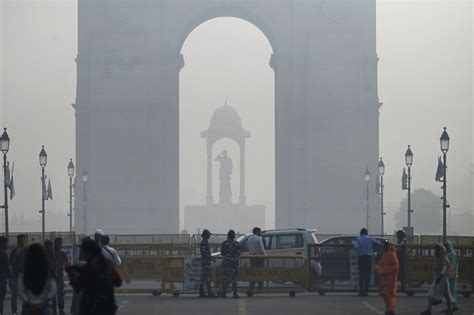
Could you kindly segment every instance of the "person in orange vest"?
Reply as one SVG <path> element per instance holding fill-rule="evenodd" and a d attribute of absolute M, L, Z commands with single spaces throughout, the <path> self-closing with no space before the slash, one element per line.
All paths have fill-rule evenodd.
<path fill-rule="evenodd" d="M 379 293 L 382 297 L 384 301 L 386 309 L 385 315 L 394 315 L 396 306 L 397 281 L 397 277 L 399 269 L 399 263 L 397 258 L 394 244 L 385 240 L 385 251 L 379 263 L 375 268 L 375 270 L 379 275 Z"/>

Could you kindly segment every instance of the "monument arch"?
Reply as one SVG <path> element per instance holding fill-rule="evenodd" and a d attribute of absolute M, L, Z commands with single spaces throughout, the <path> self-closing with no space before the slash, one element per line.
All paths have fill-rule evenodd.
<path fill-rule="evenodd" d="M 237 17 L 252 23 L 266 35 L 273 49 L 270 64 L 275 73 L 275 141 L 276 227 L 317 227 L 323 232 L 356 232 L 364 223 L 365 202 L 361 195 L 366 165 L 375 175 L 378 158 L 379 106 L 377 87 L 377 60 L 375 36 L 375 0 L 346 1 L 308 0 L 237 0 L 231 1 L 195 0 L 79 0 L 79 34 L 77 63 L 76 132 L 77 168 L 89 170 L 88 208 L 92 230 L 99 227 L 115 233 L 132 233 L 138 231 L 160 233 L 177 233 L 179 225 L 179 73 L 184 64 L 181 48 L 188 34 L 203 22 L 216 17 Z M 76 207 L 76 231 L 82 231 L 81 221 L 82 207 Z M 376 214 L 376 196 L 374 188 L 370 194 L 371 206 Z M 371 229 L 379 223 L 374 214 Z M 82 195 L 81 185 L 76 185 L 78 196 Z"/>

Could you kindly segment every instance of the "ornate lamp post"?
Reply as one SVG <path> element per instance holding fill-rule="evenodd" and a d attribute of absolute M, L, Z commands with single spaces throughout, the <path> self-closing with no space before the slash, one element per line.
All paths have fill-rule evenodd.
<path fill-rule="evenodd" d="M 67 168 L 69 179 L 69 199 L 70 207 L 68 217 L 69 215 L 69 228 L 71 236 L 72 236 L 72 229 L 73 223 L 72 225 L 73 217 L 73 179 L 75 171 L 75 167 L 72 160 L 71 158 Z"/>
<path fill-rule="evenodd" d="M 447 203 L 447 163 L 447 153 L 449 148 L 450 139 L 445 126 L 444 126 L 444 130 L 440 138 L 440 147 L 443 154 L 443 166 L 444 170 L 443 183 L 442 190 L 443 188 L 443 240 L 445 243 L 447 236 L 447 209 L 449 206 Z"/>
<path fill-rule="evenodd" d="M 87 193 L 86 188 L 87 190 L 88 175 L 86 170 L 84 169 L 82 174 L 83 190 L 83 220 L 84 230 L 84 234 L 87 234 L 87 216 L 86 218 L 87 212 Z"/>
<path fill-rule="evenodd" d="M 366 227 L 368 230 L 369 226 L 369 187 L 370 179 L 371 175 L 369 169 L 367 168 L 365 173 L 366 191 Z"/>
<path fill-rule="evenodd" d="M 45 196 L 45 189 L 46 185 L 45 180 L 45 168 L 47 164 L 47 154 L 43 145 L 39 155 L 39 161 L 42 171 L 42 178 L 41 176 L 42 184 L 42 206 L 41 210 L 42 218 L 42 240 L 44 243 L 45 237 L 45 201 L 47 198 L 47 196 Z"/>
<path fill-rule="evenodd" d="M 384 214 L 385 216 L 384 207 L 384 184 L 383 179 L 385 171 L 385 165 L 381 157 L 379 162 L 378 164 L 378 168 L 380 179 L 380 190 L 381 210 L 381 235 L 384 235 Z"/>
<path fill-rule="evenodd" d="M 411 167 L 413 163 L 413 153 L 409 144 L 405 154 L 405 160 L 408 171 L 407 186 L 408 194 L 407 198 L 408 202 L 407 217 L 408 217 L 407 222 L 408 230 L 411 236 L 412 234 L 413 236 L 413 230 L 411 224 L 411 214 L 413 211 L 411 208 Z"/>
<path fill-rule="evenodd" d="M 3 159 L 4 181 L 4 204 L 2 208 L 4 208 L 5 212 L 5 234 L 8 238 L 9 233 L 9 229 L 8 208 L 8 183 L 9 181 L 7 167 L 8 169 L 7 160 L 7 154 L 9 150 L 10 140 L 10 139 L 7 133 L 6 128 L 4 128 L 4 131 L 0 139 L 0 144 L 1 150 L 3 153 Z"/>

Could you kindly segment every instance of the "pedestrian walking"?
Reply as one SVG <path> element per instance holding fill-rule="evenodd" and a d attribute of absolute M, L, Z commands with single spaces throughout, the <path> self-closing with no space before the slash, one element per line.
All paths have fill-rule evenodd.
<path fill-rule="evenodd" d="M 200 244 L 201 264 L 201 275 L 199 287 L 199 297 L 202 298 L 208 297 L 210 298 L 214 298 L 217 296 L 212 292 L 211 281 L 211 268 L 212 258 L 211 251 L 209 245 L 209 239 L 211 235 L 210 230 L 204 229 L 201 235 L 202 239 Z M 205 288 L 207 291 L 207 296 L 205 293 Z"/>
<path fill-rule="evenodd" d="M 56 284 L 51 271 L 44 247 L 37 243 L 35 243 L 29 246 L 25 256 L 23 273 L 20 274 L 18 280 L 18 294 L 23 303 L 22 306 L 22 315 L 52 315 L 51 300 L 56 292 Z"/>
<path fill-rule="evenodd" d="M 17 315 L 17 308 L 18 286 L 19 276 L 23 274 L 25 259 L 26 251 L 25 246 L 26 236 L 23 234 L 19 234 L 17 237 L 17 245 L 11 252 L 9 257 L 9 261 L 11 269 L 10 287 L 11 295 L 11 305 L 12 315 Z"/>
<path fill-rule="evenodd" d="M 227 240 L 222 243 L 221 250 L 221 254 L 223 257 L 223 270 L 224 278 L 223 285 L 221 293 L 221 298 L 226 298 L 227 291 L 230 285 L 232 285 L 233 298 L 239 298 L 237 291 L 237 281 L 239 269 L 240 245 L 235 239 L 236 235 L 234 230 L 229 230 L 227 236 Z"/>
<path fill-rule="evenodd" d="M 449 278 L 448 279 L 451 296 L 451 300 L 452 310 L 453 312 L 459 310 L 460 308 L 457 302 L 457 290 L 458 266 L 458 262 L 456 254 L 452 244 L 449 240 L 445 244 L 445 246 L 447 251 L 448 257 L 452 269 L 452 273 L 448 274 Z"/>
<path fill-rule="evenodd" d="M 105 249 L 103 244 L 104 236 L 105 236 L 103 230 L 99 229 L 97 229 L 94 235 L 94 239 L 101 249 L 103 256 L 113 262 L 113 258 L 110 252 Z"/>
<path fill-rule="evenodd" d="M 399 264 L 399 268 L 398 279 L 400 281 L 401 285 L 401 291 L 404 292 L 406 291 L 406 275 L 405 277 L 406 271 L 406 244 L 407 246 L 406 233 L 402 230 L 398 230 L 396 233 L 397 242 L 396 245 L 396 253 Z"/>
<path fill-rule="evenodd" d="M 68 267 L 67 270 L 72 286 L 76 292 L 81 293 L 80 311 L 80 315 L 112 315 L 116 314 L 117 307 L 115 300 L 114 287 L 121 287 L 122 281 L 112 262 L 103 256 L 101 248 L 97 242 L 90 240 L 85 240 L 81 246 L 81 253 L 87 263 L 83 266 L 76 266 Z"/>
<path fill-rule="evenodd" d="M 44 249 L 48 260 L 51 266 L 52 266 L 53 254 L 54 256 L 53 242 L 50 240 L 45 240 L 43 244 Z"/>
<path fill-rule="evenodd" d="M 369 236 L 368 235 L 368 230 L 365 228 L 361 228 L 360 235 L 357 239 L 358 260 L 359 274 L 359 296 L 368 296 L 368 294 L 370 283 L 372 271 L 373 255 L 374 254 L 373 249 L 375 245 L 383 246 L 383 244 L 374 238 Z"/>
<path fill-rule="evenodd" d="M 8 243 L 8 238 L 1 235 L 0 240 L 0 315 L 4 313 L 4 302 L 7 289 L 7 283 L 10 278 L 10 270 L 7 251 Z"/>
<path fill-rule="evenodd" d="M 261 268 L 265 267 L 265 260 L 264 256 L 266 255 L 265 248 L 261 234 L 261 230 L 258 226 L 253 229 L 253 234 L 249 237 L 247 242 L 248 244 L 249 254 L 255 256 L 261 256 L 259 257 L 254 257 L 250 259 L 250 263 L 251 267 L 257 268 Z M 251 280 L 250 285 L 250 292 L 254 293 L 253 292 L 255 288 L 255 282 Z M 264 282 L 258 282 L 258 289 L 259 291 L 263 290 Z"/>
<path fill-rule="evenodd" d="M 60 315 L 64 315 L 64 273 L 65 269 L 69 266 L 69 261 L 67 255 L 63 250 L 63 240 L 60 236 L 54 239 L 53 254 L 51 266 L 53 271 L 54 278 L 56 282 L 57 293 L 52 302 L 53 315 L 56 315 L 58 310 Z"/>
<path fill-rule="evenodd" d="M 110 238 L 107 234 L 102 237 L 102 241 L 103 249 L 112 257 L 112 261 L 117 269 L 118 270 L 120 269 L 122 261 L 116 249 L 112 248 L 109 244 L 110 242 Z"/>
<path fill-rule="evenodd" d="M 91 240 L 89 236 L 85 235 L 81 235 L 81 245 L 80 245 L 76 248 L 74 257 L 73 266 L 70 268 L 73 270 L 80 270 L 84 268 L 86 264 L 81 246 L 83 242 L 87 240 Z M 71 314 L 74 315 L 80 315 L 80 309 L 81 293 L 76 291 L 77 290 L 73 290 L 72 297 L 71 310 Z"/>
<path fill-rule="evenodd" d="M 382 297 L 384 301 L 386 310 L 385 315 L 394 315 L 396 306 L 397 281 L 397 277 L 399 269 L 399 263 L 397 258 L 394 244 L 390 242 L 386 241 L 385 244 L 385 250 L 383 255 L 379 263 L 375 268 L 375 270 L 379 275 L 379 293 Z"/>
<path fill-rule="evenodd" d="M 445 247 L 441 244 L 437 244 L 435 247 L 435 260 L 433 266 L 434 274 L 433 278 L 433 282 L 430 289 L 428 293 L 428 301 L 427 308 L 420 315 L 431 315 L 432 306 L 441 304 L 444 296 L 445 300 L 446 298 L 447 308 L 446 314 L 453 314 L 451 302 L 451 296 L 448 279 L 450 273 L 452 269 L 449 260 Z"/>

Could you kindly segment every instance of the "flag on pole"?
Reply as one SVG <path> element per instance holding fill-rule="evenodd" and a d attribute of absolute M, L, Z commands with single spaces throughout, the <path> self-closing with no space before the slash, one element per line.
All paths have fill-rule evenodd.
<path fill-rule="evenodd" d="M 53 197 L 51 183 L 50 178 L 48 181 L 47 195 L 47 199 L 51 199 L 52 201 Z"/>
<path fill-rule="evenodd" d="M 404 169 L 403 167 L 402 183 L 402 190 L 407 190 L 408 188 L 408 177 L 406 171 L 405 167 Z"/>
<path fill-rule="evenodd" d="M 15 195 L 14 178 L 13 173 L 14 175 L 14 162 L 12 166 L 12 167 L 10 183 L 9 187 L 10 189 L 10 200 L 12 200 L 13 199 Z"/>
<path fill-rule="evenodd" d="M 377 176 L 376 187 L 376 192 L 377 194 L 381 194 L 381 189 L 380 178 L 381 177 Z"/>
<path fill-rule="evenodd" d="M 42 183 L 42 200 L 48 200 L 48 195 L 46 185 L 46 175 L 44 179 L 45 180 L 41 179 Z"/>
<path fill-rule="evenodd" d="M 444 169 L 444 165 L 442 161 L 441 162 L 441 157 L 438 157 L 438 164 L 436 173 L 435 177 L 435 181 L 440 182 L 441 182 L 445 175 Z"/>
<path fill-rule="evenodd" d="M 7 187 L 11 186 L 10 185 L 10 173 L 9 162 L 7 162 L 7 166 L 5 167 L 4 180 Z"/>

